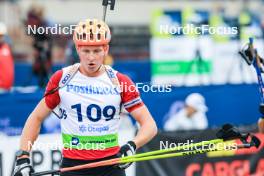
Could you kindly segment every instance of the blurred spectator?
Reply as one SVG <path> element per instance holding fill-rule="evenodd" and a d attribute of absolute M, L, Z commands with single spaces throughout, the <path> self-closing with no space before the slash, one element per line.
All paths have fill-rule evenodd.
<path fill-rule="evenodd" d="M 164 130 L 170 131 L 177 130 L 191 130 L 198 129 L 200 130 L 205 129 L 208 127 L 208 123 L 207 119 L 206 114 L 205 114 L 208 109 L 205 103 L 205 99 L 204 98 L 201 94 L 197 93 L 193 93 L 189 95 L 188 95 L 186 99 L 185 100 L 185 107 L 177 113 L 171 116 L 166 122 L 164 126 Z"/>
<path fill-rule="evenodd" d="M 44 87 L 46 84 L 48 80 L 49 75 L 51 71 L 51 50 L 52 46 L 51 37 L 46 33 L 41 34 L 37 32 L 31 35 L 33 38 L 34 57 L 33 72 L 38 78 L 38 82 L 40 87 Z M 33 29 L 34 25 L 37 28 L 41 27 L 45 29 L 45 27 L 48 27 L 48 22 L 44 18 L 44 10 L 43 6 L 33 5 L 28 12 L 26 22 L 26 26 L 31 26 Z"/>
<path fill-rule="evenodd" d="M 79 62 L 79 57 L 76 50 L 75 46 L 72 40 L 69 40 L 68 43 L 66 51 L 66 63 L 67 65 L 71 65 Z"/>
<path fill-rule="evenodd" d="M 164 126 L 164 125 L 170 117 L 174 116 L 173 115 L 177 113 L 184 108 L 185 105 L 183 101 L 179 100 L 176 100 L 176 101 L 172 103 L 170 107 L 168 112 L 164 115 L 162 122 L 163 126 Z"/>
<path fill-rule="evenodd" d="M 10 48 L 8 44 L 5 40 L 5 38 L 4 38 L 7 33 L 7 28 L 5 24 L 0 22 L 0 92 L 6 91 L 10 89 L 13 85 L 14 79 L 14 63 L 12 53 Z"/>

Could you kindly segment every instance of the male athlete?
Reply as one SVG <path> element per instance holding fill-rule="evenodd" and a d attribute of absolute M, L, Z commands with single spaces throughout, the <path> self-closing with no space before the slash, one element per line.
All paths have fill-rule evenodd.
<path fill-rule="evenodd" d="M 31 147 L 30 143 L 34 143 L 38 136 L 42 122 L 53 111 L 61 120 L 61 129 L 64 147 L 62 151 L 63 157 L 61 167 L 69 167 L 134 154 L 136 150 L 152 139 L 157 134 L 157 128 L 155 122 L 147 108 L 142 101 L 138 91 L 135 87 L 133 82 L 126 76 L 114 70 L 109 66 L 103 65 L 103 62 L 109 51 L 110 33 L 109 27 L 102 21 L 94 19 L 88 19 L 79 23 L 76 27 L 74 33 L 73 38 L 80 60 L 80 64 L 76 64 L 62 69 L 56 72 L 51 78 L 47 86 L 44 98 L 38 104 L 29 117 L 22 132 L 20 144 L 20 149 L 17 153 L 17 159 L 14 172 L 14 176 L 27 176 L 34 172 L 30 163 L 29 154 Z M 118 144 L 118 131 L 120 119 L 119 113 L 122 105 L 133 117 L 140 125 L 138 132 L 133 141 L 129 141 L 120 148 Z M 95 168 L 61 173 L 62 176 L 125 176 L 124 169 L 131 165 L 131 163 L 126 163 L 115 166 L 106 166 Z"/>

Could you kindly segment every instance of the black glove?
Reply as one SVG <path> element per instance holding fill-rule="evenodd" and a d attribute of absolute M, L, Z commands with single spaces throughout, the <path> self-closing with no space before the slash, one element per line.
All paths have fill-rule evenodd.
<path fill-rule="evenodd" d="M 119 157 L 131 156 L 135 154 L 136 150 L 136 145 L 133 141 L 129 141 L 129 142 L 121 147 L 119 151 L 118 156 Z M 118 165 L 121 169 L 125 169 L 129 167 L 132 163 L 132 162 L 130 163 L 122 163 Z"/>
<path fill-rule="evenodd" d="M 13 174 L 13 176 L 30 176 L 34 171 L 33 167 L 30 165 L 30 161 L 29 158 L 19 158 L 21 159 L 17 159 L 15 168 Z"/>

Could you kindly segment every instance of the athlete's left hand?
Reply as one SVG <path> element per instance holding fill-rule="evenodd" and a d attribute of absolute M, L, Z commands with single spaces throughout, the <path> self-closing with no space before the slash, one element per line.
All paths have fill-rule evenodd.
<path fill-rule="evenodd" d="M 136 150 L 136 144 L 132 141 L 128 141 L 127 144 L 123 145 L 120 149 L 118 154 L 116 154 L 120 157 L 131 156 L 135 154 Z M 132 162 L 128 163 L 123 163 L 119 164 L 119 166 L 121 169 L 125 169 L 129 167 L 132 163 Z"/>

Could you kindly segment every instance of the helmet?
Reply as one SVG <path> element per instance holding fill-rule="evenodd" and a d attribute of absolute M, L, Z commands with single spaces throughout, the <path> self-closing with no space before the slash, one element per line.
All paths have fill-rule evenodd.
<path fill-rule="evenodd" d="M 7 34 L 7 29 L 5 24 L 1 22 L 0 23 L 0 35 L 4 35 Z"/>
<path fill-rule="evenodd" d="M 76 46 L 88 46 L 101 45 L 105 45 L 109 43 L 111 39 L 111 37 L 110 30 L 108 26 L 104 21 L 95 19 L 87 19 L 84 21 L 80 21 L 78 24 L 75 28 L 73 36 L 73 40 Z"/>

